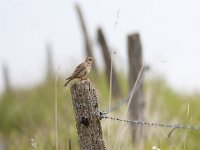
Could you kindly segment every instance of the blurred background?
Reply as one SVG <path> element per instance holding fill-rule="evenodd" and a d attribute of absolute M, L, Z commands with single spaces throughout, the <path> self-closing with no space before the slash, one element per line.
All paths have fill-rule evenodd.
<path fill-rule="evenodd" d="M 62 87 L 66 77 L 70 75 L 78 64 L 84 61 L 90 48 L 95 59 L 94 68 L 90 78 L 97 89 L 101 110 L 108 108 L 109 88 L 108 78 L 109 74 L 106 70 L 110 64 L 109 57 L 112 61 L 115 71 L 117 83 L 119 87 L 120 95 L 113 94 L 113 105 L 128 95 L 131 86 L 127 80 L 134 84 L 130 76 L 131 68 L 129 55 L 128 36 L 133 36 L 133 41 L 139 39 L 139 49 L 142 53 L 139 66 L 148 66 L 145 72 L 142 90 L 145 107 L 141 109 L 143 119 L 148 120 L 168 123 L 199 124 L 200 116 L 197 106 L 199 105 L 200 71 L 197 67 L 200 62 L 200 47 L 198 39 L 200 39 L 200 12 L 199 8 L 200 2 L 196 0 L 172 0 L 164 1 L 154 0 L 150 1 L 144 0 L 123 1 L 105 0 L 97 1 L 51 0 L 35 1 L 15 0 L 4 1 L 0 0 L 0 95 L 0 150 L 9 149 L 55 149 L 55 120 L 54 115 L 55 111 L 54 104 L 56 98 L 58 102 L 58 119 L 59 149 L 69 149 L 69 138 L 74 149 L 79 149 L 69 88 Z M 197 149 L 200 133 L 186 130 L 179 131 L 174 134 L 172 139 L 167 138 L 169 131 L 162 129 L 150 131 L 144 135 L 143 149 L 150 149 L 154 146 L 163 149 Z M 135 145 L 131 137 L 125 141 L 116 138 L 107 145 L 109 149 L 116 149 L 116 141 L 120 142 L 120 149 L 132 149 Z M 102 32 L 107 44 L 109 55 L 102 53 L 105 45 L 101 39 Z M 123 108 L 115 112 L 117 117 L 123 112 Z M 114 130 L 118 131 L 118 123 L 112 124 Z M 81 22 L 81 14 L 86 28 L 86 33 Z M 104 130 L 108 126 L 104 121 L 102 126 Z M 105 133 L 105 142 L 111 137 Z M 136 70 L 137 75 L 140 70 Z"/>
<path fill-rule="evenodd" d="M 16 1 L 1 1 L 0 17 L 1 21 L 0 33 L 0 39 L 1 43 L 0 48 L 1 53 L 0 58 L 1 64 L 5 64 L 9 67 L 11 83 L 15 87 L 33 85 L 40 82 L 44 78 L 46 53 L 45 48 L 47 43 L 51 43 L 55 69 L 63 74 L 67 74 L 67 72 L 72 70 L 72 64 L 76 65 L 80 60 L 84 59 L 83 42 L 83 37 L 78 18 L 74 8 L 75 3 L 79 3 L 83 9 L 88 28 L 90 35 L 93 40 L 94 51 L 95 57 L 100 55 L 96 41 L 96 28 L 101 25 L 107 34 L 106 35 L 111 47 L 114 48 L 117 53 L 115 61 L 120 68 L 127 69 L 126 36 L 127 34 L 135 31 L 140 32 L 144 51 L 144 61 L 153 67 L 157 71 L 163 75 L 170 85 L 174 88 L 184 90 L 199 90 L 200 86 L 200 81 L 198 80 L 200 73 L 196 67 L 199 62 L 199 47 L 198 40 L 200 35 L 200 31 L 199 27 L 200 23 L 199 15 L 199 2 L 194 0 L 190 1 L 183 0 L 169 1 L 121 1 L 72 1 L 68 0 L 52 1 L 22 1 L 24 0 Z M 2 70 L 1 71 L 0 86 L 2 92 L 3 88 Z M 100 59 L 98 59 L 100 65 L 102 65 Z"/>

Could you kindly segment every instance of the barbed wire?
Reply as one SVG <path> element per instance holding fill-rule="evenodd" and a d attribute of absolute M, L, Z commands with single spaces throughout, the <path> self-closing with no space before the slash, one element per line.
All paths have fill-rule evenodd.
<path fill-rule="evenodd" d="M 138 120 L 129 120 L 115 117 L 107 116 L 107 114 L 114 111 L 118 109 L 124 104 L 129 101 L 130 97 L 132 97 L 137 90 L 138 90 L 142 83 L 141 76 L 144 70 L 145 69 L 141 68 L 141 72 L 138 75 L 136 81 L 137 81 L 135 85 L 134 84 L 131 90 L 126 98 L 122 99 L 115 105 L 110 109 L 108 108 L 104 111 L 100 112 L 100 118 L 103 119 L 109 119 L 117 121 L 124 122 L 128 123 L 132 125 L 140 125 L 152 127 L 157 127 L 170 128 L 172 129 L 169 134 L 168 136 L 170 136 L 175 129 L 181 129 L 196 130 L 200 131 L 200 126 L 195 125 L 191 125 L 173 124 L 167 124 L 154 122 L 150 122 Z"/>
<path fill-rule="evenodd" d="M 170 128 L 177 129 L 179 128 L 192 130 L 196 130 L 200 131 L 200 126 L 190 125 L 173 124 L 168 124 L 153 122 L 149 122 L 137 120 L 128 120 L 120 118 L 113 117 L 104 115 L 105 114 L 100 113 L 100 117 L 104 119 L 109 119 L 117 121 L 124 122 L 128 123 L 132 125 L 140 125 L 152 127 L 159 127 Z"/>

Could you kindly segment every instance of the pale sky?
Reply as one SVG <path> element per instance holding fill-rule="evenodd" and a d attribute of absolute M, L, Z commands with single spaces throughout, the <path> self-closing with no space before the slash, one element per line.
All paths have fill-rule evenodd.
<path fill-rule="evenodd" d="M 140 32 L 144 53 L 144 62 L 152 67 L 154 74 L 161 74 L 173 89 L 188 91 L 200 90 L 200 70 L 197 68 L 200 63 L 200 15 L 200 2 L 196 0 L 131 0 L 127 1 L 105 0 L 47 0 L 0 0 L 0 66 L 4 63 L 9 66 L 11 82 L 12 86 L 16 87 L 20 87 L 32 85 L 39 83 L 44 77 L 46 56 L 45 45 L 47 42 L 51 42 L 53 46 L 53 52 L 56 71 L 60 74 L 66 74 L 73 70 L 76 65 L 84 60 L 82 32 L 80 28 L 78 19 L 74 7 L 75 3 L 80 4 L 91 36 L 93 40 L 94 49 L 98 64 L 101 64 L 101 55 L 99 47 L 96 40 L 96 33 L 97 27 L 101 26 L 105 32 L 106 38 L 110 46 L 116 50 L 117 54 L 114 59 L 119 69 L 127 66 L 127 35 L 136 32 Z M 2 77 L 2 69 L 0 69 L 0 92 L 4 87 L 4 83 Z"/>

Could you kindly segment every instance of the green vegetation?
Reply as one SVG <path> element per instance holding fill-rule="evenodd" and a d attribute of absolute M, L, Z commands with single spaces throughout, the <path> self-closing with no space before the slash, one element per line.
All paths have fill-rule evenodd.
<path fill-rule="evenodd" d="M 46 149 L 51 150 L 55 150 L 55 97 L 57 98 L 58 110 L 58 141 L 60 150 L 64 150 L 68 149 L 68 140 L 71 139 L 72 149 L 78 150 L 79 148 L 73 112 L 69 88 L 64 88 L 63 85 L 64 80 L 59 80 L 56 84 L 54 80 L 45 82 L 32 89 L 16 91 L 2 95 L 0 99 L 0 137 L 4 137 L 9 150 L 16 150 L 21 149 L 25 150 L 34 149 L 42 150 Z M 167 86 L 164 81 L 156 79 L 146 82 L 145 87 L 145 92 L 147 104 L 146 120 L 152 122 L 158 122 L 174 124 L 174 123 L 199 125 L 200 120 L 200 112 L 199 108 L 200 104 L 199 100 L 200 96 L 196 94 L 188 95 L 177 93 Z M 199 147 L 200 131 L 195 131 L 183 129 L 176 129 L 168 138 L 168 135 L 171 129 L 148 127 L 144 127 L 147 136 L 145 145 L 145 149 L 152 149 L 153 145 L 162 149 L 198 149 Z M 121 145 L 118 145 L 123 149 L 132 149 L 133 144 L 132 144 L 127 124 L 122 125 L 124 132 L 120 132 L 120 138 L 118 132 L 121 123 L 106 120 L 102 120 L 102 126 L 106 143 L 109 137 L 109 145 L 110 149 L 115 149 L 117 140 L 122 137 Z M 91 80 L 97 89 L 99 100 L 100 110 L 104 110 L 108 105 L 109 89 L 106 83 L 105 76 L 101 75 L 97 78 L 91 77 Z M 120 83 L 123 88 L 124 96 L 127 94 L 127 82 L 122 75 L 120 78 Z M 112 115 L 122 117 L 125 106 L 122 106 L 123 107 Z M 110 137 L 107 136 L 107 129 L 108 123 L 111 128 Z M 118 101 L 113 99 L 112 104 L 116 103 Z M 55 86 L 58 92 L 56 93 Z"/>

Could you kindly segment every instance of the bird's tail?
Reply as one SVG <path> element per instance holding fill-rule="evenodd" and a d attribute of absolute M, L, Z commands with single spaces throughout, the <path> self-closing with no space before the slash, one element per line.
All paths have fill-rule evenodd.
<path fill-rule="evenodd" d="M 71 80 L 70 78 L 64 85 L 66 87 Z"/>

